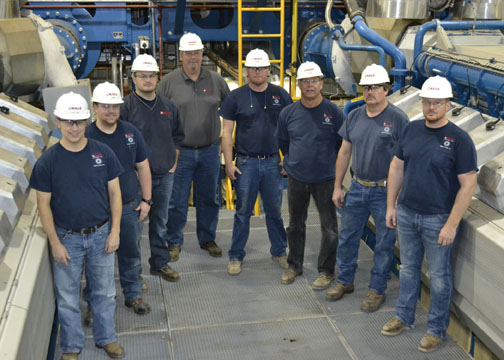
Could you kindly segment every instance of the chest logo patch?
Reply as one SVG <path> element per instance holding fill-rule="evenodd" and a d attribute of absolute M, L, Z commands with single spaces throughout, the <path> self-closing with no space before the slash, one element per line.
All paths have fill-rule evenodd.
<path fill-rule="evenodd" d="M 125 133 L 126 143 L 128 146 L 133 145 L 135 144 L 134 135 L 133 133 Z"/>
<path fill-rule="evenodd" d="M 280 96 L 272 96 L 272 104 L 277 106 L 280 105 L 281 105 L 280 102 Z"/>
<path fill-rule="evenodd" d="M 382 132 L 381 132 L 382 134 L 391 135 L 393 126 L 393 124 L 391 123 L 384 122 L 383 125 Z"/>
<path fill-rule="evenodd" d="M 162 115 L 166 115 L 168 116 L 172 113 L 171 112 L 167 111 L 160 111 L 161 116 Z"/>
<path fill-rule="evenodd" d="M 105 166 L 105 165 L 103 161 L 103 154 L 99 153 L 100 154 L 93 154 L 91 155 L 93 160 L 93 167 L 100 167 Z"/>
<path fill-rule="evenodd" d="M 324 113 L 323 116 L 324 114 L 324 119 L 323 124 L 326 125 L 332 125 L 332 120 L 333 116 L 330 114 Z"/>
<path fill-rule="evenodd" d="M 209 93 L 214 91 L 212 89 L 208 89 L 204 88 L 203 91 L 205 93 Z"/>
<path fill-rule="evenodd" d="M 453 144 L 455 140 L 454 138 L 449 137 L 445 136 L 443 139 L 442 144 L 441 143 L 440 147 L 445 149 L 447 150 L 451 150 L 453 148 Z"/>

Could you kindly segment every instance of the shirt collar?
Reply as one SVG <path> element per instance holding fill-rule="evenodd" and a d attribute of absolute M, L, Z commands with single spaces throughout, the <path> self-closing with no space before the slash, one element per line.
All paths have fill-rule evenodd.
<path fill-rule="evenodd" d="M 200 72 L 199 76 L 197 80 L 198 81 L 205 78 L 206 76 L 207 70 L 202 68 Z M 181 68 L 182 76 L 184 80 L 189 80 L 193 81 L 189 77 L 185 72 L 183 68 Z"/>

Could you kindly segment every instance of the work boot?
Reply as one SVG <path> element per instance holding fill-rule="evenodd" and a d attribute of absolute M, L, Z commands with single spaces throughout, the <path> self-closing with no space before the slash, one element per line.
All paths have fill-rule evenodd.
<path fill-rule="evenodd" d="M 287 268 L 289 269 L 285 270 L 283 274 L 282 273 L 281 282 L 283 284 L 290 284 L 294 282 L 296 276 L 300 275 L 301 273 L 296 272 L 294 269 L 291 268 Z"/>
<path fill-rule="evenodd" d="M 279 256 L 277 257 L 273 256 L 272 259 L 274 262 L 278 263 L 281 268 L 284 269 L 288 269 L 287 256 L 288 255 L 282 255 L 284 256 Z"/>
<path fill-rule="evenodd" d="M 142 283 L 142 292 L 147 292 L 148 290 L 148 286 L 146 282 L 142 276 L 139 276 L 139 281 L 143 282 Z"/>
<path fill-rule="evenodd" d="M 104 346 L 100 346 L 96 345 L 97 348 L 103 348 L 107 354 L 110 358 L 115 358 L 117 359 L 122 358 L 126 355 L 124 350 L 118 342 L 113 342 Z"/>
<path fill-rule="evenodd" d="M 385 324 L 381 330 L 381 334 L 389 336 L 394 336 L 398 335 L 404 331 L 405 330 L 409 330 L 409 327 L 402 322 L 402 321 L 397 318 L 394 317 L 394 318 Z"/>
<path fill-rule="evenodd" d="M 92 312 L 90 308 L 87 308 L 86 314 L 84 318 L 84 325 L 87 327 L 91 327 L 93 321 Z"/>
<path fill-rule="evenodd" d="M 326 300 L 330 300 L 334 301 L 338 300 L 342 298 L 344 294 L 352 293 L 354 290 L 354 285 L 352 284 L 348 285 L 344 285 L 344 284 L 338 281 L 337 283 L 326 292 Z"/>
<path fill-rule="evenodd" d="M 323 290 L 328 288 L 334 277 L 335 276 L 321 273 L 317 278 L 312 284 L 311 286 L 313 290 Z"/>
<path fill-rule="evenodd" d="M 213 257 L 221 257 L 222 255 L 222 251 L 220 247 L 213 241 L 210 241 L 202 245 L 200 245 L 200 248 L 208 251 L 209 255 Z"/>
<path fill-rule="evenodd" d="M 61 360 L 77 360 L 79 355 L 79 353 L 65 353 L 61 355 Z"/>
<path fill-rule="evenodd" d="M 151 269 L 150 272 L 152 275 L 156 275 L 160 276 L 164 279 L 171 282 L 175 282 L 179 280 L 180 276 L 178 272 L 177 272 L 168 265 L 167 265 L 160 270 L 155 270 Z"/>
<path fill-rule="evenodd" d="M 386 294 L 379 294 L 372 290 L 369 290 L 366 296 L 361 305 L 361 310 L 365 312 L 373 312 L 379 309 L 380 307 L 384 302 L 386 298 Z"/>
<path fill-rule="evenodd" d="M 229 275 L 239 275 L 241 272 L 241 261 L 237 260 L 230 260 L 227 266 L 227 271 Z"/>
<path fill-rule="evenodd" d="M 170 258 L 172 262 L 174 262 L 178 261 L 180 252 L 181 252 L 181 247 L 178 245 L 171 245 L 167 248 L 169 248 Z"/>
<path fill-rule="evenodd" d="M 136 314 L 143 315 L 149 313 L 151 310 L 150 306 L 145 302 L 144 302 L 143 298 L 139 298 L 129 301 L 125 301 L 125 306 L 133 309 L 133 310 Z"/>
<path fill-rule="evenodd" d="M 444 340 L 428 333 L 426 333 L 422 338 L 417 349 L 423 352 L 431 352 L 436 350 L 439 348 L 443 341 Z"/>

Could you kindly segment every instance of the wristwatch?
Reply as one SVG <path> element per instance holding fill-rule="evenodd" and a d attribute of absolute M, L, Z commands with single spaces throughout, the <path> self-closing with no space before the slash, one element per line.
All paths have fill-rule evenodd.
<path fill-rule="evenodd" d="M 153 202 L 150 198 L 149 200 L 143 198 L 140 200 L 146 203 L 150 206 L 152 206 Z"/>

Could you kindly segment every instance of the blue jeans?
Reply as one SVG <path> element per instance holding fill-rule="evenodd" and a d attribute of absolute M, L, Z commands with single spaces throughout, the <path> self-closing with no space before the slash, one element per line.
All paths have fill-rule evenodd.
<path fill-rule="evenodd" d="M 134 210 L 138 205 L 138 201 L 135 201 L 131 204 L 122 206 L 122 212 L 120 228 L 120 245 L 117 252 L 120 281 L 125 300 L 130 301 L 142 297 L 142 284 L 139 278 L 141 271 L 141 251 L 139 242 L 141 234 L 141 224 L 138 220 L 139 212 Z M 91 289 L 88 285 L 87 272 L 86 274 L 86 285 L 83 291 L 83 297 L 85 301 L 89 303 Z"/>
<path fill-rule="evenodd" d="M 450 319 L 450 306 L 453 287 L 453 281 L 451 267 L 451 261 L 454 243 L 443 247 L 437 243 L 440 231 L 447 221 L 449 214 L 431 215 L 425 215 L 419 214 L 401 204 L 397 211 L 397 225 L 399 237 L 401 265 L 400 270 L 400 289 L 396 309 L 396 317 L 406 325 L 412 326 L 414 322 L 416 306 L 420 291 L 421 281 L 421 269 L 425 251 L 430 279 L 430 305 L 427 324 L 427 332 L 439 338 L 445 338 Z"/>
<path fill-rule="evenodd" d="M 167 226 L 169 213 L 168 210 L 174 182 L 174 173 L 168 173 L 160 177 L 152 177 L 152 199 L 153 203 L 149 213 L 149 239 L 151 251 L 151 256 L 149 260 L 151 269 L 156 271 L 160 270 L 166 266 L 170 260 L 170 256 L 168 247 Z"/>
<path fill-rule="evenodd" d="M 130 301 L 142 297 L 142 284 L 139 278 L 141 271 L 141 257 L 140 240 L 142 224 L 139 221 L 139 212 L 134 210 L 138 205 L 138 201 L 134 201 L 132 204 L 124 205 L 122 209 L 122 213 L 120 229 L 120 245 L 117 251 L 118 265 L 121 286 L 126 301 Z"/>
<path fill-rule="evenodd" d="M 181 147 L 178 163 L 174 178 L 173 193 L 169 207 L 169 219 L 167 227 L 168 233 L 168 241 L 169 245 L 183 245 L 183 235 L 182 231 L 187 221 L 188 203 L 190 194 L 191 184 L 193 181 L 193 196 L 196 209 L 197 229 L 197 236 L 200 246 L 211 241 L 215 241 L 218 218 L 219 206 L 217 200 L 217 186 L 220 170 L 219 147 L 219 141 L 214 142 L 216 143 L 202 149 L 190 149 Z"/>
<path fill-rule="evenodd" d="M 58 314 L 60 325 L 60 342 L 63 353 L 81 352 L 84 344 L 84 336 L 81 324 L 80 299 L 80 289 L 83 265 L 85 262 L 85 270 L 90 290 L 89 305 L 93 315 L 93 335 L 95 343 L 99 346 L 103 346 L 112 342 L 116 341 L 115 327 L 114 323 L 115 297 L 116 293 L 114 279 L 114 253 L 106 254 L 105 249 L 106 239 L 109 233 L 109 225 L 108 223 L 99 228 L 94 234 L 83 235 L 62 229 L 56 228 L 59 239 L 70 255 L 67 266 L 60 264 L 53 260 L 53 272 L 56 294 Z"/>
<path fill-rule="evenodd" d="M 242 156 L 238 156 L 236 160 L 236 165 L 243 174 L 237 176 L 235 183 L 236 199 L 236 212 L 234 218 L 232 241 L 231 247 L 228 253 L 230 259 L 242 261 L 245 256 L 245 246 L 249 237 L 250 223 L 250 219 L 256 200 L 258 192 L 260 192 L 263 203 L 266 216 L 266 223 L 268 234 L 271 244 L 270 252 L 273 257 L 282 256 L 286 254 L 287 241 L 283 221 L 281 215 L 281 208 L 283 188 L 283 179 L 280 173 L 281 168 L 279 167 L 280 158 L 279 154 L 267 159 L 260 159 Z"/>
<path fill-rule="evenodd" d="M 387 280 L 391 278 L 391 268 L 394 257 L 395 231 L 387 228 L 385 220 L 386 211 L 387 187 L 366 187 L 353 179 L 350 188 L 345 197 L 343 207 L 337 259 L 338 273 L 338 281 L 346 285 L 353 284 L 357 267 L 357 262 L 360 243 L 364 228 L 371 214 L 373 215 L 376 231 L 376 243 L 374 249 L 374 265 L 371 271 L 371 277 L 369 288 L 379 294 L 383 294 L 387 287 Z"/>
<path fill-rule="evenodd" d="M 289 247 L 288 263 L 290 268 L 301 274 L 303 270 L 304 255 L 306 235 L 306 226 L 307 212 L 310 200 L 310 194 L 314 199 L 318 210 L 321 223 L 321 229 L 322 235 L 317 267 L 320 274 L 334 275 L 336 259 L 336 253 L 338 245 L 338 230 L 336 212 L 335 207 L 332 201 L 332 195 L 334 187 L 334 180 L 315 184 L 309 184 L 301 182 L 289 177 L 288 182 L 289 224 L 287 231 L 287 235 Z"/>

